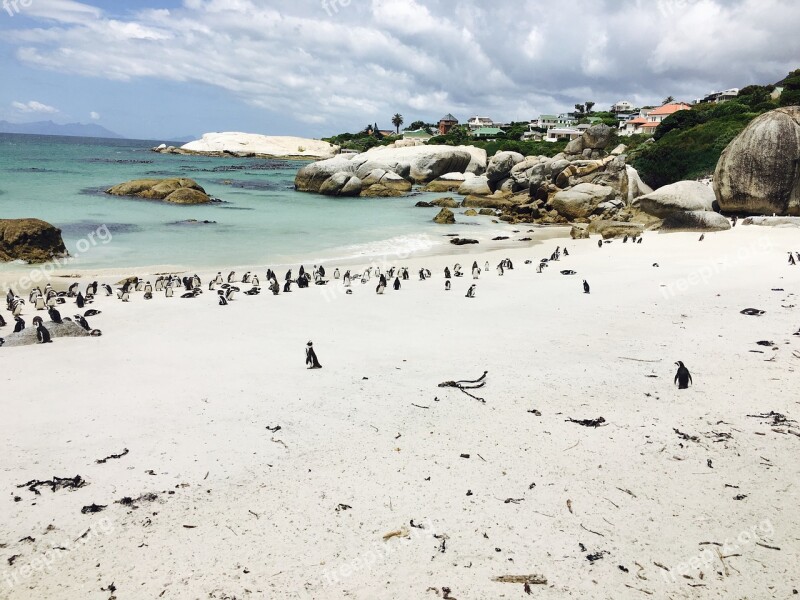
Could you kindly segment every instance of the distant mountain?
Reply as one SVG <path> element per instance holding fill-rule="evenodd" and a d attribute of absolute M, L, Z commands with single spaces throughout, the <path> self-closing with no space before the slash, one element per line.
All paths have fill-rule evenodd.
<path fill-rule="evenodd" d="M 5 121 L 0 121 L 0 133 L 28 134 L 41 135 L 70 136 L 100 138 L 122 138 L 124 137 L 99 125 L 95 124 L 84 124 L 80 123 L 62 124 L 58 124 L 51 121 L 44 121 L 28 123 L 12 123 Z"/>

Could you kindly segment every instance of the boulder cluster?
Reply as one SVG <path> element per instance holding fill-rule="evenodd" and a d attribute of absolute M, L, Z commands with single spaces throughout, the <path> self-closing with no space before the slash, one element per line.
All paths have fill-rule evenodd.
<path fill-rule="evenodd" d="M 171 203 L 189 205 L 210 203 L 212 200 L 197 182 L 188 178 L 172 178 L 168 179 L 146 179 L 134 180 L 106 189 L 107 194 L 119 196 L 131 196 L 145 199 L 160 200 Z"/>

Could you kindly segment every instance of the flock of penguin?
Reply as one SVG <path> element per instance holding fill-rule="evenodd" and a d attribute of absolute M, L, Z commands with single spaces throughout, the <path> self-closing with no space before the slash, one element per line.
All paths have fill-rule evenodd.
<path fill-rule="evenodd" d="M 74 322 L 91 335 L 96 337 L 103 334 L 100 330 L 91 328 L 86 318 L 100 315 L 100 311 L 89 309 L 82 314 L 78 313 L 71 317 L 62 317 L 60 311 L 55 307 L 65 305 L 69 299 L 73 299 L 78 309 L 82 309 L 88 304 L 92 303 L 98 289 L 98 282 L 93 282 L 87 286 L 85 293 L 79 291 L 77 282 L 72 285 L 67 292 L 56 292 L 48 282 L 43 291 L 39 286 L 30 291 L 27 302 L 39 311 L 47 311 L 50 321 L 55 324 L 61 325 L 65 322 Z M 14 333 L 19 333 L 25 330 L 27 325 L 21 314 L 26 303 L 25 299 L 15 294 L 10 288 L 6 296 L 6 307 L 14 319 Z M 37 338 L 40 343 L 52 343 L 52 338 L 50 332 L 44 325 L 44 320 L 39 316 L 32 318 L 32 324 L 36 329 Z M 0 313 L 0 329 L 8 325 Z M 0 336 L 0 347 L 5 343 L 5 339 Z M 107 291 L 110 295 L 110 286 L 103 286 Z"/>

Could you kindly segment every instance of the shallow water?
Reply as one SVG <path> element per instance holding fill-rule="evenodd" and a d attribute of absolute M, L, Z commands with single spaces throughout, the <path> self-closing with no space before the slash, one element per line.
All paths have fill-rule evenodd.
<path fill-rule="evenodd" d="M 367 258 L 384 255 L 403 257 L 416 253 L 436 253 L 449 246 L 442 227 L 431 222 L 438 209 L 414 208 L 415 202 L 444 194 L 424 194 L 397 199 L 333 198 L 297 192 L 292 188 L 296 171 L 305 163 L 294 161 L 165 155 L 149 151 L 158 141 L 115 140 L 0 134 L 0 218 L 36 217 L 59 226 L 72 257 L 67 268 L 77 271 L 102 271 L 154 265 L 201 270 L 227 266 L 289 264 L 302 261 Z M 106 188 L 134 178 L 191 177 L 222 202 L 199 206 L 183 206 L 154 201 L 105 195 Z M 485 234 L 504 228 L 483 218 L 457 227 L 462 236 L 479 229 Z M 0 264 L 0 273 L 21 266 Z M 190 218 L 211 224 L 184 224 Z"/>

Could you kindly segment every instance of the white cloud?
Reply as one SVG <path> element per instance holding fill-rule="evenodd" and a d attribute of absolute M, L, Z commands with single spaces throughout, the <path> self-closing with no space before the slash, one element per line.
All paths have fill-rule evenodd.
<path fill-rule="evenodd" d="M 14 57 L 26 66 L 92 78 L 132 82 L 145 78 L 221 88 L 243 103 L 279 112 L 328 132 L 377 120 L 379 124 L 398 111 L 410 118 L 434 119 L 449 111 L 463 118 L 479 113 L 503 120 L 532 118 L 538 112 L 562 111 L 590 99 L 601 109 L 624 97 L 648 104 L 669 95 L 688 100 L 714 89 L 777 81 L 800 62 L 800 3 L 784 0 L 576 0 L 567 10 L 575 18 L 565 18 L 564 10 L 544 8 L 538 0 L 458 0 L 327 0 L 337 11 L 325 10 L 320 0 L 185 0 L 178 8 L 153 8 L 113 15 L 89 4 L 64 0 L 36 0 L 27 14 L 39 20 L 37 28 L 5 31 L 5 41 L 15 47 Z"/>
<path fill-rule="evenodd" d="M 60 111 L 56 108 L 33 100 L 26 103 L 15 101 L 11 103 L 12 107 L 19 112 L 24 113 L 56 114 Z"/>
<path fill-rule="evenodd" d="M 98 112 L 93 111 L 91 112 L 90 113 L 90 118 L 93 120 L 98 120 L 102 117 L 101 116 Z"/>

